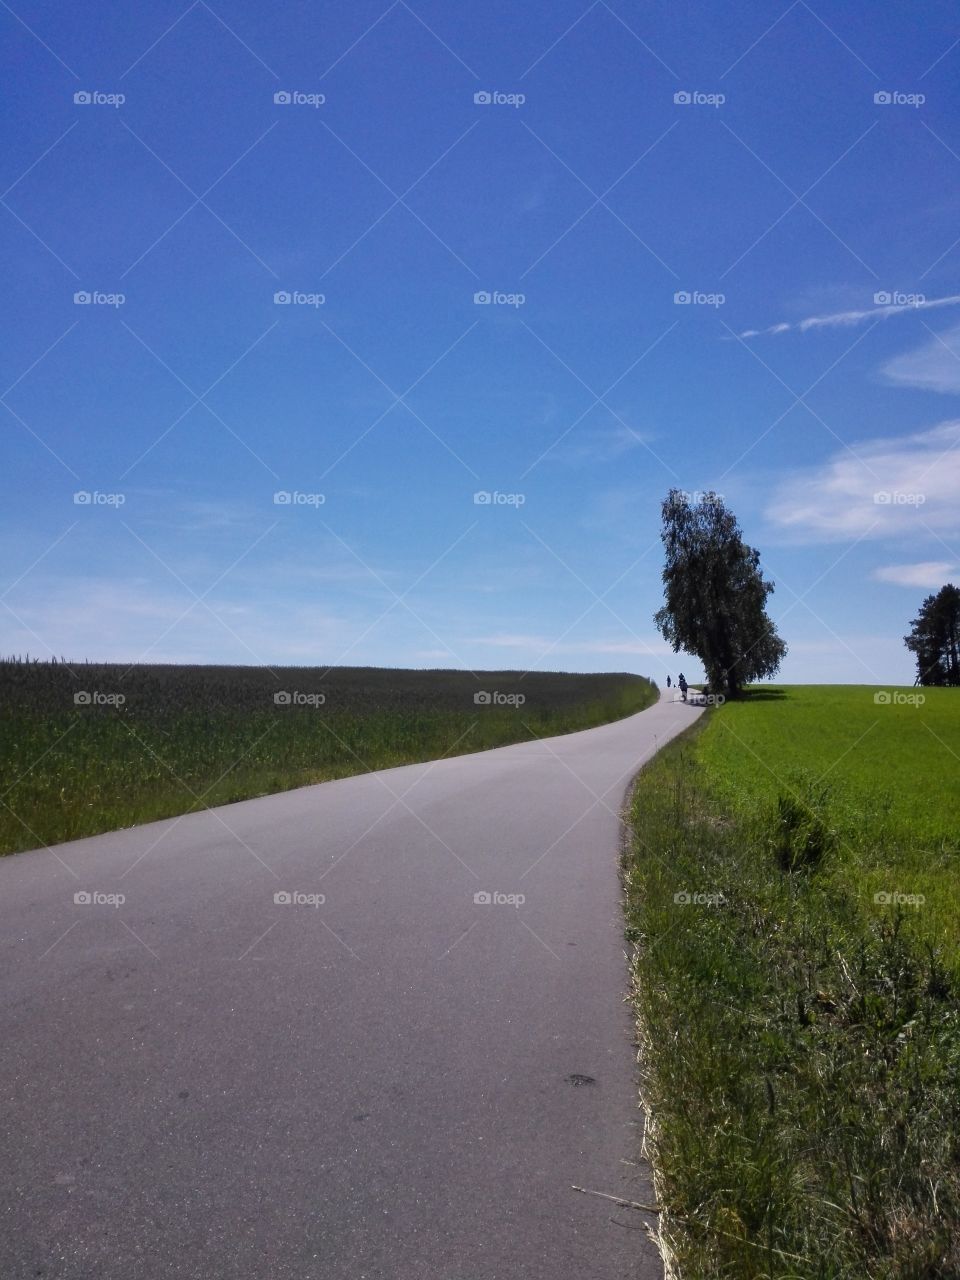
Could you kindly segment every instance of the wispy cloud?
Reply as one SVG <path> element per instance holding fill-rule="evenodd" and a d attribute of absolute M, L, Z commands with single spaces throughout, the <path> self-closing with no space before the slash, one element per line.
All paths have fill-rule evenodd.
<path fill-rule="evenodd" d="M 253 600 L 247 595 L 230 596 L 215 591 L 200 604 L 188 594 L 137 578 L 61 577 L 30 578 L 11 596 L 13 612 L 0 615 L 0 650 L 6 653 L 30 653 L 36 656 L 64 655 L 70 660 L 173 662 L 230 662 L 263 664 L 281 662 L 318 662 L 341 651 L 358 631 L 357 623 L 314 604 L 280 597 Z"/>
<path fill-rule="evenodd" d="M 960 489 L 960 421 L 953 420 L 926 431 L 905 436 L 859 442 L 837 453 L 821 465 L 792 475 L 777 487 L 765 513 L 769 519 L 783 529 L 793 531 L 802 541 L 826 541 L 856 537 L 884 538 L 889 536 L 922 538 L 956 532 L 960 526 L 956 497 Z"/>
<path fill-rule="evenodd" d="M 652 438 L 648 434 L 636 431 L 623 423 L 609 427 L 571 436 L 545 456 L 559 462 L 572 463 L 611 462 L 646 443 Z"/>
<path fill-rule="evenodd" d="M 672 648 L 657 634 L 647 639 L 636 637 L 624 640 L 612 640 L 588 638 L 581 641 L 567 640 L 557 643 L 547 635 L 517 633 L 496 633 L 489 635 L 472 637 L 468 644 L 529 651 L 534 654 L 548 650 L 553 654 L 573 654 L 590 655 L 613 654 L 655 656 L 672 654 Z"/>
<path fill-rule="evenodd" d="M 793 323 L 782 322 L 764 329 L 746 329 L 737 336 L 743 339 L 789 332 L 807 332 L 811 330 L 827 328 L 850 328 L 868 320 L 885 319 L 891 316 L 960 305 L 960 294 L 936 299 L 927 299 L 917 294 L 917 301 L 906 303 L 883 300 L 900 296 L 887 293 L 878 293 L 875 297 L 881 300 L 868 309 L 839 312 L 826 315 L 809 317 Z"/>
<path fill-rule="evenodd" d="M 911 588 L 937 589 L 957 573 L 957 565 L 948 561 L 925 561 L 916 563 L 887 565 L 875 569 L 871 575 L 875 580 L 899 586 Z"/>
<path fill-rule="evenodd" d="M 898 384 L 945 393 L 960 393 L 960 324 L 940 335 L 934 335 L 928 342 L 914 350 L 895 357 L 884 366 L 882 372 L 887 379 Z"/>

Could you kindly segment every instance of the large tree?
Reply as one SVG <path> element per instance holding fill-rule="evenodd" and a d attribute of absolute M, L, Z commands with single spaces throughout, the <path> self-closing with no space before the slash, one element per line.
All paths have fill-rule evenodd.
<path fill-rule="evenodd" d="M 917 683 L 927 686 L 960 686 L 960 589 L 951 584 L 946 584 L 934 595 L 926 597 L 917 616 L 911 623 L 912 630 L 904 639 L 907 648 L 915 654 L 917 663 Z"/>
<path fill-rule="evenodd" d="M 694 503 L 682 490 L 672 489 L 662 505 L 662 537 L 666 560 L 663 575 L 665 605 L 655 614 L 655 623 L 676 652 L 682 650 L 699 656 L 712 689 L 735 697 L 746 683 L 776 674 L 787 648 L 765 610 L 766 599 L 775 587 L 761 576 L 758 551 L 745 544 L 735 517 L 718 495 L 707 493 Z"/>

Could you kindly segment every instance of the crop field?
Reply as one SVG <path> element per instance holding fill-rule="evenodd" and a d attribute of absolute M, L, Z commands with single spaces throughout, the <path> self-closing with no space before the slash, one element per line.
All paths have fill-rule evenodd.
<path fill-rule="evenodd" d="M 643 1092 L 651 1111 L 664 1236 L 683 1276 L 829 1280 L 919 1280 L 960 1273 L 960 704 L 955 689 L 889 690 L 814 686 L 754 689 L 745 700 L 726 703 L 665 749 L 640 777 L 633 802 L 634 843 L 624 860 L 635 998 L 643 1050 Z"/>
<path fill-rule="evenodd" d="M 0 767 L 5 793 L 0 811 L 0 853 L 36 847 L 333 778 L 592 727 L 641 710 L 657 698 L 656 685 L 635 675 L 395 670 L 375 668 L 244 667 L 76 664 L 0 661 Z"/>

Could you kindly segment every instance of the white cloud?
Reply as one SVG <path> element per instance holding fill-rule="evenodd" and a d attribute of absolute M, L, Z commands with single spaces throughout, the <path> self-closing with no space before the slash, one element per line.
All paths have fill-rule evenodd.
<path fill-rule="evenodd" d="M 875 580 L 905 587 L 937 589 L 941 586 L 953 575 L 957 574 L 957 566 L 951 561 L 925 561 L 915 563 L 886 565 L 875 569 L 871 575 Z"/>
<path fill-rule="evenodd" d="M 960 324 L 940 335 L 935 335 L 923 346 L 894 358 L 884 366 L 882 372 L 890 381 L 903 385 L 945 393 L 960 393 Z"/>
<path fill-rule="evenodd" d="M 953 295 L 942 298 L 923 300 L 908 304 L 892 303 L 875 305 L 868 309 L 843 311 L 822 316 L 813 316 L 794 323 L 781 322 L 765 329 L 747 329 L 737 336 L 744 338 L 778 334 L 791 331 L 804 332 L 816 329 L 853 327 L 867 320 L 885 319 L 891 316 L 960 305 L 960 295 Z M 876 296 L 894 296 L 889 294 Z"/>
<path fill-rule="evenodd" d="M 955 532 L 959 524 L 956 497 L 960 489 L 960 421 L 953 420 L 914 435 L 858 442 L 839 452 L 818 467 L 792 475 L 777 487 L 765 513 L 774 524 L 797 533 L 805 541 L 820 541 L 864 537 L 881 538 L 912 533 L 919 537 Z"/>

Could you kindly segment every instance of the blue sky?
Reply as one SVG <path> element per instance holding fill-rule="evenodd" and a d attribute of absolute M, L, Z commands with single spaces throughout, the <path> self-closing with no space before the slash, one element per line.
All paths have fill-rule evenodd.
<path fill-rule="evenodd" d="M 934 0 L 915 13 L 892 3 L 695 5 L 573 2 L 467 5 L 356 0 L 351 6 L 180 3 L 72 8 L 29 0 L 2 10 L 8 124 L 2 200 L 4 474 L 2 651 L 77 659 L 503 667 L 699 674 L 695 661 L 672 655 L 651 624 L 660 600 L 659 504 L 669 487 L 723 493 L 777 585 L 770 609 L 791 649 L 781 677 L 795 681 L 912 682 L 913 669 L 901 638 L 923 596 L 960 572 L 960 240 L 960 118 L 954 92 L 960 61 L 956 7 Z"/>

